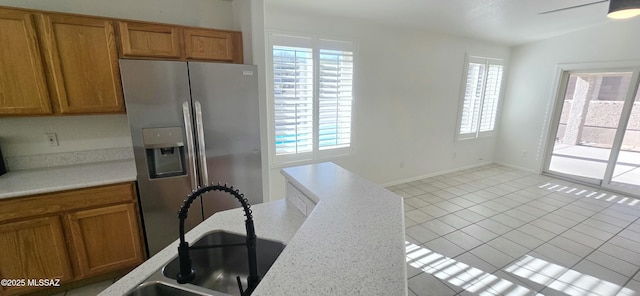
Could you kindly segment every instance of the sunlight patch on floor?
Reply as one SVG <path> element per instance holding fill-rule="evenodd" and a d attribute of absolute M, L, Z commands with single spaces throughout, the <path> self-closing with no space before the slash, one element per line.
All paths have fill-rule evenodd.
<path fill-rule="evenodd" d="M 479 295 L 511 295 L 515 296 L 526 295 L 530 295 L 534 292 L 529 289 L 476 268 L 425 248 L 416 245 L 409 242 L 405 242 L 406 250 L 406 261 L 410 265 L 434 276 L 439 279 Z"/>
<path fill-rule="evenodd" d="M 526 254 L 519 260 L 505 269 L 505 271 L 546 286 L 555 290 L 571 295 L 625 295 L 630 296 L 639 294 L 632 290 L 590 275 L 584 274 L 579 272 Z"/>

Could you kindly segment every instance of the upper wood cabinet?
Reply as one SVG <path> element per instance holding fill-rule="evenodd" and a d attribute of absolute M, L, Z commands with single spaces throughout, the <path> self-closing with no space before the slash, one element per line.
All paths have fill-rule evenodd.
<path fill-rule="evenodd" d="M 53 14 L 46 14 L 42 16 L 41 29 L 41 37 L 46 55 L 50 73 L 50 81 L 55 110 L 61 113 L 103 113 L 124 112 L 124 103 L 121 86 L 116 43 L 113 24 L 110 20 L 105 19 Z"/>
<path fill-rule="evenodd" d="M 242 63 L 242 48 L 238 43 L 236 39 L 236 33 L 227 31 L 221 31 L 201 29 L 189 29 L 185 28 L 184 31 L 186 59 L 209 60 L 222 61 L 238 63 Z"/>
<path fill-rule="evenodd" d="M 0 7 L 0 116 L 41 115 L 56 115 L 124 113 L 125 109 L 120 75 L 118 58 L 127 58 L 212 61 L 243 64 L 242 32 L 210 29 L 78 15 L 5 7 Z"/>
<path fill-rule="evenodd" d="M 120 56 L 124 58 L 150 58 L 184 60 L 194 60 L 215 61 L 233 63 L 243 63 L 242 32 L 174 26 L 162 24 L 119 21 Z"/>
<path fill-rule="evenodd" d="M 145 57 L 162 58 L 179 59 L 183 57 L 181 46 L 181 41 L 182 37 L 181 30 L 177 27 L 167 25 L 131 22 L 118 22 L 119 28 L 121 48 L 121 57 Z"/>
<path fill-rule="evenodd" d="M 35 14 L 25 11 L 0 8 L 0 55 L 0 114 L 10 114 L 14 115 L 29 114 L 50 114 L 52 111 L 44 73 L 44 66 L 37 40 L 34 19 Z"/>

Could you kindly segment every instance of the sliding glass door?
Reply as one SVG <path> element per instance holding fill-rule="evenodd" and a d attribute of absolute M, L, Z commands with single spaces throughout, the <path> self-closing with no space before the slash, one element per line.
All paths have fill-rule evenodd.
<path fill-rule="evenodd" d="M 631 106 L 628 119 L 618 154 L 613 165 L 611 177 L 605 179 L 610 180 L 609 185 L 616 187 L 623 187 L 636 192 L 640 195 L 640 90 L 638 90 Z"/>
<path fill-rule="evenodd" d="M 545 169 L 547 173 L 563 176 L 605 187 L 614 187 L 619 190 L 640 195 L 640 132 L 640 103 L 638 91 L 639 69 L 628 70 L 582 71 L 564 71 L 562 77 L 560 90 L 551 131 L 554 137 L 550 138 Z"/>

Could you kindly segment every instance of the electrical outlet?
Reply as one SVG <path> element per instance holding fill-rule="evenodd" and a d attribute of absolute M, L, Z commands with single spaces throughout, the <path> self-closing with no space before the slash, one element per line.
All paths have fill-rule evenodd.
<path fill-rule="evenodd" d="M 47 141 L 49 146 L 59 146 L 58 140 L 57 138 L 57 134 L 55 133 L 45 133 L 46 139 Z"/>
<path fill-rule="evenodd" d="M 528 155 L 528 151 L 526 150 L 522 150 L 521 154 L 523 158 L 526 158 Z"/>
<path fill-rule="evenodd" d="M 401 161 L 399 165 L 400 168 L 404 168 L 404 161 Z"/>

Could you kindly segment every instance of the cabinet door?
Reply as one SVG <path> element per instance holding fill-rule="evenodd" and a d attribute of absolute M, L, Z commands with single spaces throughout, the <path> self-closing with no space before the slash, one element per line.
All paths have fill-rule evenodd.
<path fill-rule="evenodd" d="M 179 59 L 182 56 L 180 46 L 181 33 L 179 28 L 166 25 L 126 22 L 119 22 L 119 28 L 122 57 L 146 57 L 169 58 Z"/>
<path fill-rule="evenodd" d="M 143 261 L 143 255 L 135 204 L 131 203 L 81 211 L 66 215 L 66 222 L 70 232 L 68 236 L 70 243 L 71 258 L 78 278 L 82 278 L 106 272 L 135 267 Z"/>
<path fill-rule="evenodd" d="M 41 33 L 50 73 L 50 80 L 55 111 L 62 113 L 105 113 L 124 112 L 124 106 L 119 71 L 118 58 L 113 25 L 111 21 L 104 19 L 52 14 L 48 14 L 43 16 L 40 26 Z"/>
<path fill-rule="evenodd" d="M 72 278 L 63 232 L 59 217 L 54 216 L 0 225 L 0 269 L 0 278 L 5 279 L 59 279 L 63 282 Z M 21 294 L 28 290 L 33 290 L 33 287 L 12 288 L 6 287 L 0 287 L 0 294 L 7 295 L 14 295 Z"/>
<path fill-rule="evenodd" d="M 186 59 L 225 61 L 225 62 L 242 63 L 242 53 L 241 36 L 239 32 L 218 31 L 214 30 L 198 29 L 184 28 L 185 49 Z"/>
<path fill-rule="evenodd" d="M 0 55 L 0 114 L 18 115 L 23 114 L 47 114 L 52 112 L 44 72 L 44 66 L 37 41 L 34 23 L 33 14 L 25 11 L 6 9 L 0 8 Z"/>

